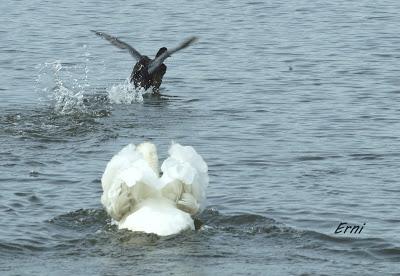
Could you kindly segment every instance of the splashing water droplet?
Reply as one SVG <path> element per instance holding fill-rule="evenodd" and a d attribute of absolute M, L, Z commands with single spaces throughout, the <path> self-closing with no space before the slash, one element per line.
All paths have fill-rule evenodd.
<path fill-rule="evenodd" d="M 111 103 L 118 104 L 126 104 L 139 103 L 143 102 L 143 95 L 147 93 L 143 88 L 139 89 L 136 89 L 127 79 L 124 83 L 115 85 L 111 87 L 108 91 L 108 96 L 111 102 Z"/>

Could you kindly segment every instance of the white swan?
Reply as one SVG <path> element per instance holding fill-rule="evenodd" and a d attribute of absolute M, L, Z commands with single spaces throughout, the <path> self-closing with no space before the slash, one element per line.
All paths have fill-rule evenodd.
<path fill-rule="evenodd" d="M 169 150 L 169 156 L 161 165 L 162 177 L 160 175 L 156 146 L 148 141 L 137 146 L 130 144 L 125 147 L 109 161 L 102 177 L 102 183 L 103 193 L 101 201 L 109 215 L 115 220 L 119 228 L 156 234 L 162 236 L 174 234 L 187 229 L 194 229 L 194 222 L 191 216 L 199 212 L 204 205 L 206 196 L 205 191 L 208 184 L 208 167 L 200 155 L 190 146 L 183 146 L 177 143 L 172 145 Z"/>

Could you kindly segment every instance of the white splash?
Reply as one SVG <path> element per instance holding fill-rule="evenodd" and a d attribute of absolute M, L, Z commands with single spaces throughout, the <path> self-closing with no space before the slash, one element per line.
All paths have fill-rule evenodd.
<path fill-rule="evenodd" d="M 38 74 L 36 79 L 35 90 L 39 96 L 39 100 L 43 102 L 49 102 L 56 112 L 61 114 L 84 113 L 90 112 L 91 99 L 96 99 L 91 94 L 97 92 L 91 89 L 89 74 L 92 73 L 88 66 L 91 58 L 87 45 L 84 45 L 82 54 L 76 63 L 68 63 L 58 60 L 37 65 Z M 147 92 L 143 89 L 135 89 L 133 85 L 126 79 L 123 83 L 117 84 L 104 84 L 109 87 L 104 89 L 107 93 L 107 97 L 110 104 L 126 104 L 139 103 L 143 102 L 143 95 Z M 105 101 L 101 104 L 107 104 Z"/>
<path fill-rule="evenodd" d="M 85 111 L 85 107 L 83 103 L 83 97 L 84 99 L 83 92 L 81 91 L 75 92 L 61 85 L 61 86 L 55 88 L 54 92 L 53 97 L 55 101 L 54 105 L 55 111 L 56 111 L 62 114 L 68 114 L 78 112 L 76 111 L 81 112 Z"/>
<path fill-rule="evenodd" d="M 61 114 L 68 114 L 78 112 L 85 112 L 85 107 L 83 103 L 85 88 L 89 86 L 87 82 L 87 78 L 86 73 L 82 81 L 75 77 L 68 68 L 64 68 L 60 60 L 52 62 L 48 62 L 38 66 L 39 72 L 36 82 L 36 89 L 41 96 L 40 100 L 49 100 L 51 101 L 55 111 Z M 67 87 L 64 81 L 69 82 L 71 87 Z M 87 73 L 86 64 L 85 66 L 84 72 Z M 39 87 L 43 85 L 43 89 Z M 75 72 L 76 68 L 72 71 Z"/>
<path fill-rule="evenodd" d="M 143 95 L 148 92 L 146 92 L 143 88 L 139 89 L 136 89 L 127 79 L 124 83 L 120 84 L 114 85 L 109 89 L 108 90 L 108 97 L 111 103 L 118 104 L 126 104 L 139 103 L 143 102 Z"/>

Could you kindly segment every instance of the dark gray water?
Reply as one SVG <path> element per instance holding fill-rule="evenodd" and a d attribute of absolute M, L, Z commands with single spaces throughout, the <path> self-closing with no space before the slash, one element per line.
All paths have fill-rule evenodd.
<path fill-rule="evenodd" d="M 222 274 L 315 275 L 336 273 L 359 275 L 394 274 L 400 271 L 399 167 L 400 159 L 400 2 L 396 1 L 274 1 L 161 1 L 129 3 L 125 1 L 7 1 L 0 3 L 0 275 L 143 275 L 152 274 L 207 275 Z M 126 144 L 151 140 L 157 144 L 163 159 L 171 140 L 196 147 L 210 167 L 210 186 L 208 192 L 208 207 L 199 217 L 206 223 L 202 230 L 166 237 L 121 231 L 112 226 L 100 203 L 101 189 L 100 178 L 108 160 Z M 197 35 L 200 39 L 198 43 L 167 60 L 168 70 L 164 80 L 161 98 L 135 98 L 125 83 L 134 63 L 130 56 L 95 36 L 90 28 L 117 35 L 147 55 L 154 55 L 160 46 L 174 46 L 188 36 Z M 340 221 L 365 226 L 361 234 L 333 234 Z"/>

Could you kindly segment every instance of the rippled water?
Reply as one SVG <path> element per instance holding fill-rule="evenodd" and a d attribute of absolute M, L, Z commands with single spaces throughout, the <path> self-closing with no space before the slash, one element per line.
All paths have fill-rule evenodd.
<path fill-rule="evenodd" d="M 175 274 L 180 275 L 282 274 L 329 275 L 339 272 L 362 275 L 383 272 L 386 276 L 400 271 L 399 169 L 400 165 L 400 69 L 400 2 L 387 0 L 378 4 L 367 1 L 223 1 L 190 2 L 162 1 L 128 3 L 124 1 L 30 1 L 7 1 L 1 4 L 0 59 L 0 274 L 5 275 L 111 275 Z M 119 231 L 112 226 L 100 203 L 101 187 L 100 178 L 108 160 L 127 143 L 138 143 L 149 139 L 157 144 L 163 159 L 171 139 L 195 147 L 208 163 L 210 171 L 208 207 L 199 217 L 205 224 L 202 230 L 166 237 Z M 188 36 L 197 35 L 200 39 L 198 43 L 167 60 L 168 70 L 163 83 L 162 97 L 150 97 L 134 90 L 125 83 L 134 63 L 130 56 L 90 33 L 90 28 L 117 35 L 147 55 L 154 55 L 160 46 L 174 46 Z M 333 234 L 340 222 L 365 225 L 361 234 Z"/>

